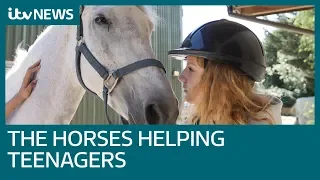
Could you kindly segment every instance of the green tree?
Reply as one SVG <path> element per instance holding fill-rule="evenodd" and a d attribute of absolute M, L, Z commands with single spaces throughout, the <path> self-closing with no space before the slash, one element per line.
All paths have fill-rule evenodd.
<path fill-rule="evenodd" d="M 266 78 L 263 82 L 263 84 L 268 91 L 283 98 L 284 106 L 290 106 L 294 104 L 296 98 L 301 97 L 314 95 L 314 36 L 299 34 L 282 29 L 279 29 L 272 32 L 266 31 L 266 37 L 263 43 L 265 49 L 267 64 L 267 74 Z M 297 13 L 283 14 L 278 15 L 277 21 L 286 24 L 308 29 L 314 30 L 314 10 L 310 10 L 306 11 L 302 11 Z"/>

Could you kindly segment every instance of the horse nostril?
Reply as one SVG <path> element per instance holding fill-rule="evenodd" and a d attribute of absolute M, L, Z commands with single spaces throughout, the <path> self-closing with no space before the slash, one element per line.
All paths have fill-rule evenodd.
<path fill-rule="evenodd" d="M 149 124 L 159 124 L 160 118 L 160 111 L 158 107 L 157 109 L 157 106 L 152 104 L 150 106 L 149 104 L 146 108 L 146 113 L 145 111 L 146 115 L 145 113 L 146 117 L 146 121 L 147 120 Z"/>

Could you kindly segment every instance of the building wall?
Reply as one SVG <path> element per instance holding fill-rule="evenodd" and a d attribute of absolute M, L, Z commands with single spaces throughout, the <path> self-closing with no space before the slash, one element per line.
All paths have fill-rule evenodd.
<path fill-rule="evenodd" d="M 182 97 L 182 91 L 181 84 L 178 80 L 177 77 L 173 76 L 173 71 L 177 71 L 181 72 L 182 66 L 182 62 L 168 57 L 168 51 L 179 47 L 181 43 L 182 39 L 182 6 L 156 6 L 157 12 L 160 17 L 157 27 L 152 37 L 152 45 L 157 56 L 159 60 L 163 62 L 165 67 L 167 71 L 167 75 L 176 94 L 180 101 Z"/>
<path fill-rule="evenodd" d="M 172 60 L 168 57 L 167 52 L 172 49 L 179 47 L 182 39 L 182 6 L 153 6 L 156 10 L 160 19 L 156 28 L 152 36 L 152 45 L 157 57 L 164 65 L 166 69 L 168 78 L 176 95 L 180 102 L 182 97 L 182 90 L 181 85 L 176 76 L 173 76 L 173 71 L 177 71 L 181 72 L 182 65 L 182 61 Z M 21 25 L 17 26 L 6 26 L 6 51 L 7 71 L 10 66 L 14 56 L 14 52 L 18 44 L 22 42 L 23 47 L 26 48 L 34 42 L 45 26 L 32 26 Z M 102 100 L 96 98 L 87 93 L 82 100 L 72 121 L 72 124 L 106 124 L 108 123 L 105 116 L 105 108 Z M 119 115 L 110 108 L 108 106 L 108 116 L 112 119 L 120 119 Z"/>

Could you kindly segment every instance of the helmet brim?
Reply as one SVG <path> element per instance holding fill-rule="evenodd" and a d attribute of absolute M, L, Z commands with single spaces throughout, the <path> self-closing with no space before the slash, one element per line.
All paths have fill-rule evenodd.
<path fill-rule="evenodd" d="M 201 57 L 207 59 L 212 60 L 218 63 L 227 63 L 237 65 L 241 62 L 239 59 L 232 57 L 230 57 L 218 55 L 215 53 L 210 52 L 206 51 L 202 51 L 185 48 L 178 48 L 180 49 L 175 49 L 168 52 L 168 55 L 178 60 L 186 60 L 186 57 L 189 56 Z"/>
<path fill-rule="evenodd" d="M 186 57 L 189 56 L 204 57 L 202 58 L 213 59 L 214 57 L 214 55 L 210 52 L 196 50 L 185 48 L 180 48 L 178 49 L 170 50 L 168 53 L 169 56 L 178 60 L 186 60 Z"/>

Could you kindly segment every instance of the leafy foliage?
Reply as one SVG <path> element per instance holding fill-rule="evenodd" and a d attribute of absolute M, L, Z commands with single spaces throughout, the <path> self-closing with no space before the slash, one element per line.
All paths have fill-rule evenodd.
<path fill-rule="evenodd" d="M 265 50 L 267 63 L 267 73 L 266 78 L 262 83 L 269 92 L 281 97 L 284 103 L 284 106 L 292 106 L 294 103 L 296 98 L 307 96 L 314 96 L 314 63 L 315 55 L 314 51 L 315 49 L 314 36 L 299 34 L 282 29 L 271 32 L 265 31 L 266 37 L 264 42 L 263 42 Z M 302 11 L 297 13 L 283 14 L 278 15 L 277 21 L 286 24 L 308 29 L 314 30 L 314 10 L 310 10 L 306 11 Z"/>

